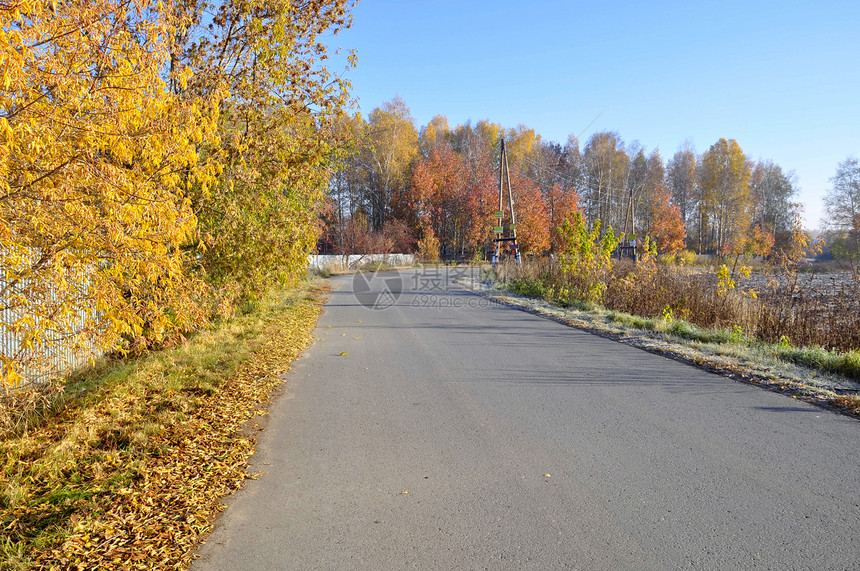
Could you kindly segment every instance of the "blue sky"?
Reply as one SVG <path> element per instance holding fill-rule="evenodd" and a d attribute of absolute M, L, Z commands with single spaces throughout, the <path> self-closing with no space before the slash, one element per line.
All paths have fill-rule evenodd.
<path fill-rule="evenodd" d="M 860 2 L 657 2 L 593 2 L 482 0 L 362 0 L 354 10 L 354 27 L 331 39 L 332 44 L 357 51 L 358 67 L 347 73 L 363 114 L 399 94 L 410 108 L 419 127 L 441 112 L 452 127 L 469 120 L 489 119 L 510 128 L 522 123 L 534 129 L 545 139 L 564 143 L 569 134 L 579 135 L 582 146 L 596 130 L 617 130 L 626 142 L 637 140 L 649 151 L 658 146 L 666 161 L 688 139 L 700 154 L 721 137 L 736 139 L 751 159 L 770 159 L 796 174 L 808 227 L 818 228 L 823 209 L 821 201 L 838 164 L 850 155 L 860 155 Z"/>

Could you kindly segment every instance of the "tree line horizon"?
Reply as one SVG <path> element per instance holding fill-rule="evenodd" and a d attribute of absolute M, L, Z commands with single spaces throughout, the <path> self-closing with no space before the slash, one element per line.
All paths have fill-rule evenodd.
<path fill-rule="evenodd" d="M 358 113 L 344 119 L 339 127 L 350 144 L 330 182 L 325 232 L 319 246 L 322 251 L 353 254 L 367 249 L 408 251 L 438 241 L 439 254 L 446 258 L 472 258 L 487 250 L 498 204 L 499 139 L 506 139 L 517 221 L 517 233 L 523 254 L 552 253 L 559 227 L 574 212 L 581 212 L 591 225 L 599 220 L 603 227 L 640 242 L 649 237 L 661 253 L 673 254 L 685 249 L 701 254 L 723 254 L 740 251 L 764 255 L 787 245 L 799 221 L 801 205 L 795 200 L 798 189 L 795 174 L 770 160 L 750 160 L 734 138 L 721 138 L 699 155 L 691 144 L 685 143 L 666 161 L 657 148 L 649 152 L 636 141 L 627 144 L 617 131 L 596 131 L 583 144 L 572 134 L 564 144 L 545 140 L 533 129 L 521 124 L 510 129 L 488 119 L 452 127 L 441 113 L 419 128 L 402 98 L 395 96 L 363 117 Z M 860 167 L 851 156 L 840 165 L 825 203 L 830 223 L 827 229 L 836 240 L 856 229 L 860 191 Z M 505 220 L 511 220 L 504 200 Z"/>

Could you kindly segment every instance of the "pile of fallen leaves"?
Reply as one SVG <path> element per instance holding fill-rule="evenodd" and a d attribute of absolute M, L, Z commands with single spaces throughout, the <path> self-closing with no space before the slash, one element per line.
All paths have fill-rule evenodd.
<path fill-rule="evenodd" d="M 201 383 L 194 367 L 184 367 L 166 358 L 106 381 L 68 402 L 60 413 L 26 434 L 0 440 L 0 552 L 4 556 L 0 568 L 186 568 L 202 535 L 210 530 L 214 517 L 222 508 L 218 499 L 242 486 L 248 459 L 254 450 L 254 440 L 248 427 L 255 416 L 267 413 L 262 407 L 290 364 L 308 344 L 321 307 L 319 297 L 297 296 L 289 303 L 269 313 L 262 326 L 251 332 L 240 329 L 228 338 L 238 346 L 218 347 L 227 373 L 218 379 L 218 358 L 212 359 L 209 383 Z M 249 342 L 253 346 L 233 367 L 227 362 L 233 350 L 247 349 Z M 126 377 L 137 379 L 132 386 Z"/>

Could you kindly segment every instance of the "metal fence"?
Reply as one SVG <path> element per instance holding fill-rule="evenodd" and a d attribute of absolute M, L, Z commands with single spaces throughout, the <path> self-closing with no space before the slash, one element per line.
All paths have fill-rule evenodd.
<path fill-rule="evenodd" d="M 21 386 L 32 383 L 41 383 L 53 377 L 60 376 L 72 369 L 85 363 L 91 358 L 99 356 L 100 353 L 88 339 L 81 342 L 80 335 L 92 319 L 87 312 L 82 310 L 64 320 L 64 331 L 48 330 L 39 343 L 34 343 L 32 347 L 23 347 L 25 327 L 16 327 L 29 311 L 25 308 L 12 307 L 10 301 L 15 291 L 7 294 L 0 308 L 0 354 L 14 362 L 18 373 L 22 378 Z M 0 389 L 10 389 L 9 384 L 0 376 Z M 38 317 L 31 318 L 38 324 Z M 5 285 L 0 281 L 0 290 Z"/>

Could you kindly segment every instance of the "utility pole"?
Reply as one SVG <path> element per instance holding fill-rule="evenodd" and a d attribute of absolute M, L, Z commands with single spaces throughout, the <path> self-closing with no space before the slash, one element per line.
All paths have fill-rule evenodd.
<path fill-rule="evenodd" d="M 493 229 L 493 235 L 499 235 L 503 233 L 503 185 L 504 163 L 505 148 L 503 137 L 501 140 L 500 163 L 499 181 L 498 202 L 498 209 L 495 214 L 497 224 Z M 501 242 L 495 239 L 492 240 L 495 242 L 495 250 L 492 261 L 493 269 L 499 261 L 501 250 Z"/>
<path fill-rule="evenodd" d="M 635 218 L 634 195 L 634 190 L 632 185 L 629 190 L 629 195 L 627 208 L 625 214 L 624 231 L 622 241 L 617 247 L 615 251 L 620 259 L 626 257 L 631 257 L 634 261 L 638 259 L 636 252 L 635 240 L 631 239 L 635 236 Z M 628 222 L 630 231 L 628 232 Z"/>
<path fill-rule="evenodd" d="M 504 138 L 499 141 L 501 146 L 500 155 L 499 190 L 498 201 L 498 210 L 495 214 L 499 224 L 493 228 L 493 233 L 500 236 L 492 240 L 496 245 L 492 263 L 494 268 L 500 259 L 501 251 L 502 242 L 511 242 L 511 249 L 515 256 L 516 263 L 520 263 L 520 255 L 517 242 L 516 233 L 516 220 L 515 216 L 514 205 Z M 511 222 L 509 226 L 511 233 L 511 237 L 504 237 L 504 226 L 503 222 L 504 216 L 504 205 L 503 198 L 505 183 L 507 180 L 508 199 L 511 215 Z"/>
<path fill-rule="evenodd" d="M 630 224 L 630 234 L 635 234 L 635 221 L 634 198 L 634 190 L 632 186 L 629 190 L 628 204 L 625 215 L 624 234 L 624 239 L 626 242 L 628 234 L 628 221 Z"/>

